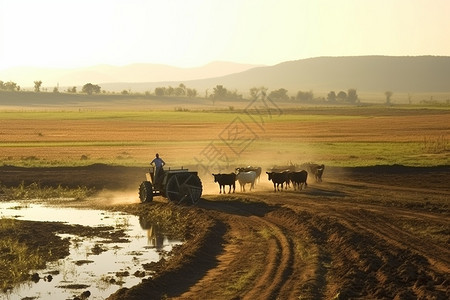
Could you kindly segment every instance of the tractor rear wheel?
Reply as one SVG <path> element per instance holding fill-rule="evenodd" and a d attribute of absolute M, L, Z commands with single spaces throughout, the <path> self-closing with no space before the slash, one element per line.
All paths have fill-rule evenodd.
<path fill-rule="evenodd" d="M 149 202 L 151 202 L 153 199 L 153 188 L 151 182 L 147 181 L 143 181 L 140 186 L 139 189 L 139 197 L 142 203 Z"/>
<path fill-rule="evenodd" d="M 202 194 L 202 184 L 200 179 L 196 173 L 181 173 L 172 175 L 169 179 L 166 186 L 166 195 L 168 199 L 174 202 L 181 203 L 192 204 L 196 204 L 200 198 Z"/>

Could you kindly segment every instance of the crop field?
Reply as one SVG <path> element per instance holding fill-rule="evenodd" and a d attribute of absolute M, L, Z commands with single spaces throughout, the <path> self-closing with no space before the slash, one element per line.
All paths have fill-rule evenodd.
<path fill-rule="evenodd" d="M 401 109 L 377 107 L 343 109 L 331 108 L 267 111 L 93 111 L 59 111 L 0 112 L 0 161 L 5 165 L 32 166 L 75 166 L 99 163 L 132 166 L 142 166 L 147 164 L 158 151 L 170 165 L 200 166 L 205 169 L 215 166 L 225 169 L 230 165 L 241 164 L 252 164 L 263 161 L 268 165 L 318 161 L 335 166 L 356 166 L 400 164 L 411 166 L 428 166 L 449 164 L 450 109 Z"/>
<path fill-rule="evenodd" d="M 450 109 L 445 106 L 402 106 L 264 107 L 231 107 L 232 103 L 219 109 L 171 109 L 166 106 L 156 110 L 126 109 L 122 106 L 97 109 L 75 109 L 40 107 L 0 110 L 0 201 L 43 202 L 51 206 L 128 212 L 148 222 L 156 221 L 168 230 L 177 229 L 185 242 L 173 249 L 168 259 L 151 265 L 133 263 L 139 270 L 138 274 L 151 274 L 132 287 L 119 288 L 112 295 L 101 295 L 94 287 L 101 278 L 96 278 L 83 290 L 68 291 L 73 296 L 92 292 L 92 297 L 114 300 L 147 299 L 300 299 L 447 299 L 449 295 L 449 217 Z M 46 221 L 36 222 L 0 220 L 0 242 L 8 252 L 0 258 L 0 266 L 15 266 L 14 273 L 0 272 L 0 287 L 15 300 L 14 286 L 20 281 L 31 287 L 28 298 L 34 298 L 29 272 L 42 276 L 41 265 L 68 255 L 68 241 L 60 239 L 56 233 L 74 228 Z M 145 171 L 157 151 L 166 162 L 166 167 L 184 167 L 198 171 L 204 193 L 196 206 L 177 205 L 157 195 L 152 203 L 140 203 L 137 192 Z M 323 182 L 314 181 L 314 176 L 308 176 L 308 187 L 300 191 L 289 188 L 276 193 L 265 172 L 252 191 L 242 192 L 236 182 L 236 193 L 221 194 L 210 173 L 234 171 L 237 166 L 261 166 L 265 171 L 275 166 L 299 165 L 308 162 L 322 163 L 326 165 Z M 115 282 L 119 282 L 121 274 L 108 269 Z M 89 236 L 101 235 L 93 230 Z M 38 244 L 40 252 L 34 251 Z"/>

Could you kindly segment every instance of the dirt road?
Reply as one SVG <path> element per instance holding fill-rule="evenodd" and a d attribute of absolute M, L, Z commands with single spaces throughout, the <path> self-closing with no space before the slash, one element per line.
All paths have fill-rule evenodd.
<path fill-rule="evenodd" d="M 391 185 L 385 183 L 386 177 L 366 172 L 366 177 L 360 176 L 356 182 L 350 178 L 329 179 L 319 184 L 311 182 L 306 190 L 274 193 L 270 186 L 261 184 L 255 192 L 221 195 L 205 195 L 195 209 L 213 219 L 216 224 L 207 237 L 192 242 L 197 248 L 195 252 L 175 253 L 178 263 L 192 264 L 187 268 L 170 266 L 170 276 L 164 276 L 164 272 L 134 288 L 120 290 L 108 299 L 143 299 L 147 297 L 185 299 L 448 299 L 450 295 L 450 265 L 449 236 L 450 222 L 448 206 L 450 191 L 440 179 L 432 181 L 437 175 L 449 177 L 448 172 L 429 174 L 429 185 L 421 179 L 420 173 L 406 175 L 402 172 L 391 172 L 388 178 L 395 179 Z M 185 245 L 184 251 L 189 248 L 189 240 Z M 372 180 L 365 183 L 361 178 Z M 192 221 L 201 223 L 201 214 L 199 220 Z"/>
<path fill-rule="evenodd" d="M 197 206 L 188 207 L 171 204 L 165 199 L 157 197 L 153 203 L 111 204 L 101 199 L 83 201 L 80 205 L 95 207 L 113 205 L 113 209 L 132 211 L 138 213 L 166 206 L 187 216 L 189 230 L 184 244 L 174 249 L 171 258 L 151 266 L 156 272 L 152 278 L 143 279 L 142 283 L 129 289 L 120 289 L 107 299 L 343 299 L 448 299 L 450 295 L 450 213 L 449 209 L 450 187 L 450 167 L 426 168 L 409 168 L 394 166 L 351 169 L 329 169 L 322 184 L 309 179 L 307 189 L 300 191 L 289 190 L 275 193 L 269 182 L 263 178 L 252 192 L 219 195 L 218 190 L 207 188 Z M 90 167 L 89 171 L 69 169 L 45 170 L 48 175 L 40 178 L 48 184 L 52 183 L 51 174 L 59 174 L 56 183 L 66 178 L 89 179 L 73 175 L 88 173 L 99 182 L 105 177 L 113 187 L 115 178 L 122 183 L 135 181 L 134 170 L 113 173 L 110 167 Z M 0 173 L 5 180 L 10 172 L 23 179 L 30 170 L 6 169 Z"/>

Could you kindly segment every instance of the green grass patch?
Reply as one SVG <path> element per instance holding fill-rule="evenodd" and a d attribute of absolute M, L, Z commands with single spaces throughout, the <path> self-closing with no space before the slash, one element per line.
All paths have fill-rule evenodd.
<path fill-rule="evenodd" d="M 258 230 L 258 234 L 262 237 L 267 240 L 273 237 L 273 231 L 268 228 L 264 228 L 259 231 Z"/>
<path fill-rule="evenodd" d="M 52 243 L 45 237 L 40 237 L 30 229 L 36 226 L 26 221 L 21 221 L 13 219 L 4 218 L 0 218 L 0 286 L 4 292 L 19 283 L 28 280 L 32 271 L 38 269 L 45 267 L 45 262 L 49 259 L 54 259 L 54 254 L 47 246 Z M 39 239 L 40 246 L 35 244 L 34 238 Z M 70 243 L 65 242 L 58 238 L 57 240 L 63 243 Z M 49 237 L 53 233 L 48 233 Z"/>
<path fill-rule="evenodd" d="M 230 122 L 236 117 L 236 113 L 218 112 L 184 111 L 183 112 L 177 111 L 80 111 L 32 111 L 28 112 L 20 111 L 0 111 L 0 119 L 7 120 L 100 120 L 123 121 L 148 121 L 165 123 L 202 122 Z"/>
<path fill-rule="evenodd" d="M 230 123 L 237 117 L 248 123 L 254 122 L 258 123 L 264 121 L 264 123 L 301 121 L 308 122 L 313 122 L 337 120 L 347 120 L 363 118 L 366 113 L 359 115 L 356 107 L 354 112 L 350 115 L 344 113 L 337 109 L 332 109 L 325 114 L 320 111 L 296 110 L 289 109 L 285 111 L 270 112 L 265 110 L 250 110 L 247 114 L 244 110 L 228 111 L 103 111 L 105 110 L 97 111 L 0 111 L 0 119 L 7 120 L 99 120 L 122 121 L 141 121 L 167 123 L 181 123 L 185 122 L 202 123 Z"/>
<path fill-rule="evenodd" d="M 290 141 L 276 142 L 267 140 L 257 139 L 251 143 L 249 147 L 238 155 L 229 151 L 228 155 L 229 165 L 250 164 L 266 166 L 274 165 L 299 164 L 307 162 L 320 162 L 330 166 L 345 167 L 354 167 L 378 165 L 392 165 L 396 164 L 408 166 L 433 166 L 450 164 L 450 152 L 447 148 L 437 151 L 424 146 L 423 142 L 302 142 Z M 15 147 L 20 148 L 37 147 L 85 147 L 86 151 L 75 157 L 62 157 L 56 160 L 50 160 L 36 156 L 16 157 L 6 157 L 1 160 L 2 164 L 28 167 L 61 166 L 83 166 L 98 163 L 113 165 L 134 166 L 142 166 L 148 162 L 134 155 L 121 154 L 123 149 L 135 147 L 154 148 L 156 142 L 16 142 L 0 144 L 0 147 Z M 200 159 L 207 160 L 201 153 L 202 149 L 206 149 L 210 141 L 166 141 L 156 143 L 159 149 L 167 149 L 175 147 L 182 149 L 198 149 L 193 152 L 181 153 L 170 161 L 170 166 L 193 166 L 199 164 Z M 105 148 L 117 148 L 117 154 L 113 157 L 99 157 L 91 154 L 91 148 L 96 151 Z M 227 151 L 226 145 L 217 140 L 214 144 L 224 151 Z"/>
<path fill-rule="evenodd" d="M 234 295 L 238 292 L 245 290 L 248 285 L 252 282 L 257 272 L 257 268 L 253 268 L 248 270 L 243 270 L 241 274 L 226 287 L 224 295 Z"/>
<path fill-rule="evenodd" d="M 25 244 L 19 242 L 11 238 L 0 238 L 0 278 L 1 282 L 0 287 L 4 291 L 11 287 L 16 283 L 27 280 L 29 277 L 29 271 L 42 267 L 45 261 L 36 251 L 30 248 Z M 0 224 L 4 222 L 4 219 L 0 219 Z M 6 222 L 10 222 L 7 219 Z"/>
<path fill-rule="evenodd" d="M 84 199 L 91 195 L 95 192 L 94 190 L 86 187 L 70 188 L 60 186 L 56 187 L 42 187 L 37 183 L 32 183 L 28 185 L 22 183 L 16 187 L 7 187 L 0 184 L 0 194 L 2 199 L 9 200 L 14 200 L 21 199 L 19 200 L 30 199 L 56 199 L 60 198 L 69 199 L 73 199 L 77 200 Z"/>
<path fill-rule="evenodd" d="M 350 167 L 380 165 L 388 165 L 399 164 L 407 166 L 430 166 L 450 164 L 450 153 L 446 151 L 439 153 L 430 153 L 423 147 L 423 143 L 419 142 L 319 142 L 315 143 L 297 142 L 287 142 L 277 143 L 273 141 L 256 140 L 249 150 L 253 156 L 259 156 L 264 157 L 264 153 L 273 153 L 272 156 L 277 158 L 276 164 L 282 165 L 291 162 L 295 164 L 299 164 L 311 161 L 318 161 L 327 165 L 334 166 Z M 282 161 L 285 157 L 286 161 Z"/>

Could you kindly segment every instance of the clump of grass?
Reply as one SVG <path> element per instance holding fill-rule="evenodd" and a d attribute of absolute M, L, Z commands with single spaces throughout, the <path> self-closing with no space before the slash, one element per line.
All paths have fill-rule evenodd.
<path fill-rule="evenodd" d="M 19 186 L 15 187 L 7 187 L 3 185 L 0 185 L 0 197 L 6 200 L 29 199 L 47 199 L 68 198 L 77 200 L 84 199 L 93 194 L 94 190 L 85 186 L 81 187 L 73 188 L 64 187 L 60 185 L 57 187 L 43 187 L 39 184 L 34 182 L 26 186 L 23 181 Z"/>
<path fill-rule="evenodd" d="M 30 270 L 41 268 L 45 262 L 41 255 L 36 251 L 15 239 L 6 237 L 8 238 L 0 238 L 0 288 L 5 291 L 13 286 L 17 283 L 28 279 Z M 2 218 L 0 221 L 0 232 L 7 231 L 12 231 L 14 232 L 18 225 L 18 220 Z"/>
<path fill-rule="evenodd" d="M 225 294 L 227 295 L 231 295 L 235 293 L 237 291 L 241 291 L 245 289 L 250 283 L 255 276 L 257 272 L 257 270 L 253 268 L 254 269 L 251 269 L 246 272 L 244 272 L 235 280 L 228 286 L 226 288 Z"/>
<path fill-rule="evenodd" d="M 273 237 L 273 233 L 270 229 L 266 228 L 261 229 L 258 233 L 263 237 L 263 238 L 267 240 Z"/>
<path fill-rule="evenodd" d="M 8 289 L 16 283 L 26 280 L 29 276 L 29 272 L 34 269 L 41 267 L 44 262 L 41 256 L 35 251 L 34 251 L 25 245 L 15 240 L 9 239 L 0 240 L 0 278 L 5 279 L 1 281 L 1 287 L 3 291 Z"/>

